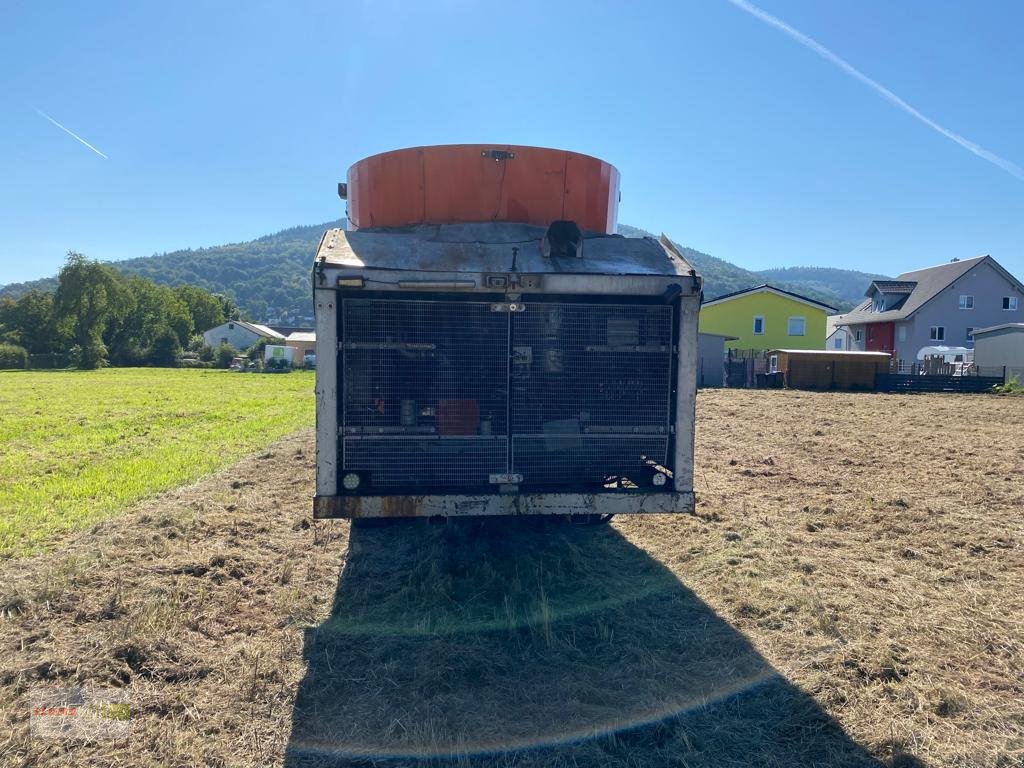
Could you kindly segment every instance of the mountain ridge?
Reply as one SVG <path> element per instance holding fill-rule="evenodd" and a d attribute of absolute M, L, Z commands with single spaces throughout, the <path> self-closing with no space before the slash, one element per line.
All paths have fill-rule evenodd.
<path fill-rule="evenodd" d="M 758 271 L 746 269 L 718 257 L 687 247 L 680 247 L 683 255 L 703 277 L 705 298 L 709 300 L 725 294 L 767 283 L 805 296 L 835 308 L 837 312 L 847 311 L 862 300 L 864 290 L 872 279 L 880 279 L 884 276 L 832 267 L 784 267 Z M 620 234 L 633 237 L 656 237 L 651 232 L 628 225 L 619 225 Z"/>
<path fill-rule="evenodd" d="M 164 285 L 193 284 L 212 292 L 230 296 L 247 316 L 264 321 L 284 323 L 312 322 L 310 271 L 315 250 L 325 229 L 343 226 L 344 219 L 321 224 L 291 227 L 253 240 L 197 249 L 185 249 L 108 263 L 123 274 L 142 276 Z M 845 311 L 860 301 L 864 289 L 870 280 L 882 276 L 828 267 L 791 267 L 752 271 L 692 248 L 682 248 L 683 254 L 704 278 L 706 299 L 768 282 Z M 50 277 L 0 286 L 0 297 L 16 298 L 33 289 L 51 291 L 56 289 L 56 277 Z M 618 231 L 625 236 L 654 236 L 647 231 L 623 224 Z"/>

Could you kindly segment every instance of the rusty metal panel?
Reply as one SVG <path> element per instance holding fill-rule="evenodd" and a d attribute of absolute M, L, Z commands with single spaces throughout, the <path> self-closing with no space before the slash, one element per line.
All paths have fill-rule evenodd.
<path fill-rule="evenodd" d="M 519 515 L 630 514 L 677 514 L 692 513 L 694 509 L 694 494 L 690 492 L 675 493 L 588 494 L 570 493 L 483 495 L 440 494 L 403 496 L 320 496 L 314 497 L 314 517 L 318 519 L 340 518 L 349 519 L 395 517 L 425 517 L 442 516 L 451 517 Z"/>

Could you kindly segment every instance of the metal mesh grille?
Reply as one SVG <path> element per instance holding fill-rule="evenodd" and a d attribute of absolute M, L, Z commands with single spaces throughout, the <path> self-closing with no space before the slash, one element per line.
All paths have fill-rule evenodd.
<path fill-rule="evenodd" d="M 459 438 L 361 437 L 344 439 L 345 466 L 348 470 L 365 471 L 368 484 L 366 491 L 403 487 L 420 489 L 489 488 L 490 474 L 504 473 L 507 461 L 507 439 L 500 437 Z"/>
<path fill-rule="evenodd" d="M 341 307 L 342 403 L 342 471 L 360 471 L 366 480 L 358 493 L 429 489 L 443 492 L 485 487 L 496 490 L 490 475 L 523 474 L 523 485 L 607 487 L 611 478 L 627 478 L 642 486 L 650 477 L 649 460 L 668 466 L 673 311 L 670 306 L 529 302 L 524 312 L 493 311 L 490 302 L 383 298 L 343 298 Z"/>
<path fill-rule="evenodd" d="M 512 434 L 549 434 L 553 432 L 610 433 L 667 433 L 669 413 L 672 307 L 568 304 L 531 304 L 513 320 L 512 363 Z"/>
<path fill-rule="evenodd" d="M 506 429 L 508 314 L 491 311 L 489 302 L 347 299 L 343 301 L 342 351 L 344 358 L 344 429 L 346 434 L 435 434 L 445 436 L 505 433 Z"/>
<path fill-rule="evenodd" d="M 488 486 L 490 474 L 507 472 L 507 384 L 508 314 L 492 312 L 489 302 L 366 299 L 346 299 L 342 301 L 343 409 L 343 468 L 365 472 L 369 482 L 363 491 L 402 487 L 414 489 Z"/>
<path fill-rule="evenodd" d="M 605 485 L 613 479 L 628 479 L 635 485 L 649 490 L 651 473 L 649 460 L 661 465 L 665 464 L 668 439 L 651 436 L 637 437 L 618 435 L 563 435 L 539 437 L 513 437 L 513 471 L 523 475 L 525 483 L 540 485 Z"/>

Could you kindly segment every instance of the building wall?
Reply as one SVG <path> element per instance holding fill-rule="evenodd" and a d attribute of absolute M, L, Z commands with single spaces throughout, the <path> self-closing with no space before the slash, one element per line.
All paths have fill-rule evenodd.
<path fill-rule="evenodd" d="M 698 333 L 698 354 L 699 366 L 697 384 L 701 387 L 724 387 L 724 361 L 725 339 L 721 336 L 703 333 Z"/>
<path fill-rule="evenodd" d="M 295 350 L 296 360 L 301 363 L 303 356 L 315 353 L 315 341 L 295 341 L 289 340 L 285 342 L 286 346 L 291 347 Z"/>
<path fill-rule="evenodd" d="M 876 374 L 887 372 L 889 367 L 889 356 L 869 355 L 862 356 L 841 354 L 831 354 L 827 351 L 819 351 L 811 354 L 776 351 L 778 368 L 785 376 L 786 386 L 790 388 L 817 389 L 874 390 Z"/>
<path fill-rule="evenodd" d="M 894 344 L 895 340 L 895 325 L 893 321 L 868 324 L 865 330 L 865 337 L 864 341 L 867 351 L 892 353 L 895 348 Z"/>
<path fill-rule="evenodd" d="M 1024 384 L 1024 328 L 1008 328 L 990 332 L 978 337 L 975 341 L 975 363 L 981 367 L 995 367 L 1006 366 L 1009 378 L 1016 378 Z"/>
<path fill-rule="evenodd" d="M 896 321 L 894 329 L 894 358 L 909 363 L 914 362 L 921 347 L 937 345 L 972 348 L 975 342 L 967 336 L 967 328 L 982 328 L 1010 322 L 1024 322 L 1024 296 L 1000 273 L 989 262 L 981 262 L 923 306 L 910 318 Z M 867 325 L 854 325 L 850 327 L 850 351 L 866 351 L 868 334 Z M 1014 296 L 1018 298 L 1018 310 L 1006 311 L 1001 308 L 1003 296 Z M 974 310 L 959 310 L 959 298 L 961 294 L 974 296 Z M 945 338 L 940 341 L 930 339 L 932 326 L 943 326 Z M 856 341 L 856 330 L 862 330 L 862 340 Z"/>
<path fill-rule="evenodd" d="M 843 327 L 839 327 L 830 335 L 826 339 L 825 350 L 834 351 L 848 351 L 852 349 L 850 342 L 851 336 L 847 330 Z"/>
<path fill-rule="evenodd" d="M 259 335 L 236 323 L 228 322 L 203 333 L 204 343 L 215 348 L 226 342 L 236 349 L 243 350 L 253 345 L 260 339 Z"/>
<path fill-rule="evenodd" d="M 1024 322 L 1024 296 L 1000 273 L 987 262 L 982 262 L 968 272 L 919 309 L 912 318 L 897 323 L 895 356 L 900 360 L 913 361 L 921 347 L 935 345 L 956 346 L 974 348 L 974 340 L 967 335 L 967 328 L 982 328 L 1010 322 Z M 1006 311 L 1000 308 L 1003 296 L 1014 296 L 1018 298 L 1018 310 Z M 960 294 L 974 295 L 974 310 L 962 310 L 958 308 Z M 943 326 L 946 338 L 942 341 L 931 340 L 930 335 L 931 326 Z M 906 327 L 905 340 L 901 341 L 900 324 Z"/>
<path fill-rule="evenodd" d="M 822 350 L 825 342 L 826 314 L 825 310 L 776 294 L 764 292 L 744 295 L 702 308 L 700 312 L 700 332 L 734 336 L 739 340 L 727 342 L 726 347 L 733 349 L 764 349 L 785 348 Z M 792 316 L 805 317 L 805 334 L 801 336 L 788 336 L 788 319 Z M 765 318 L 764 334 L 758 335 L 753 334 L 753 318 L 759 315 Z"/>

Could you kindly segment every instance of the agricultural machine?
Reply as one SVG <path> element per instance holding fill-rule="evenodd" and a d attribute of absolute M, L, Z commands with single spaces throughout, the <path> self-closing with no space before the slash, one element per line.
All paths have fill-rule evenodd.
<path fill-rule="evenodd" d="M 336 518 L 496 515 L 585 515 L 589 521 L 621 513 L 679 513 L 693 510 L 693 443 L 697 330 L 702 280 L 669 239 L 615 235 L 619 192 L 619 171 L 599 159 L 569 151 L 508 145 L 451 145 L 402 149 L 365 158 L 352 166 L 338 192 L 347 202 L 350 228 L 326 231 L 317 250 L 313 272 L 316 331 L 316 518 Z"/>

